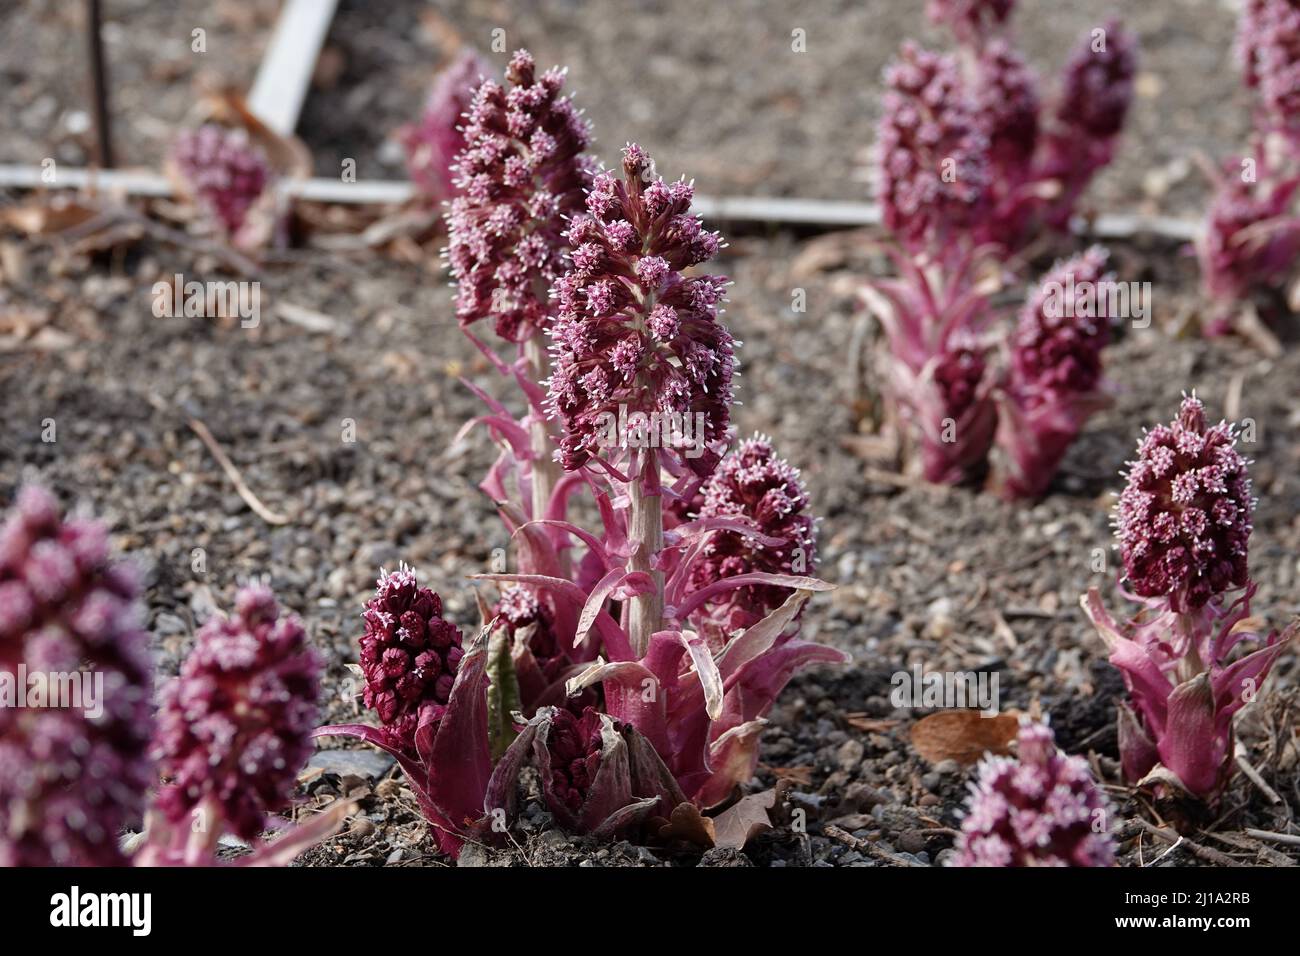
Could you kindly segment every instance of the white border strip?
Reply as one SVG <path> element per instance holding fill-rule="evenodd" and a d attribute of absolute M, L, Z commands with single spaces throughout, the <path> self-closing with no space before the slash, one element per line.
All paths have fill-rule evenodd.
<path fill-rule="evenodd" d="M 275 132 L 286 136 L 292 134 L 297 125 L 318 57 L 337 5 L 337 0 L 285 0 L 268 48 L 262 60 L 248 98 L 249 110 Z"/>
<path fill-rule="evenodd" d="M 692 210 L 707 219 L 815 226 L 875 226 L 882 220 L 877 204 L 784 198 L 696 196 Z M 107 171 L 59 167 L 54 184 L 42 181 L 42 168 L 0 164 L 0 188 L 84 188 L 154 197 L 171 196 L 173 187 L 165 177 L 146 171 Z M 285 180 L 279 187 L 287 195 L 312 201 L 346 204 L 400 204 L 414 197 L 413 185 L 406 181 L 365 180 L 349 183 L 334 179 Z M 1128 238 L 1146 233 L 1178 241 L 1195 241 L 1203 229 L 1199 222 L 1164 216 L 1109 214 L 1090 220 L 1078 218 L 1071 224 L 1075 232 L 1102 238 Z"/>

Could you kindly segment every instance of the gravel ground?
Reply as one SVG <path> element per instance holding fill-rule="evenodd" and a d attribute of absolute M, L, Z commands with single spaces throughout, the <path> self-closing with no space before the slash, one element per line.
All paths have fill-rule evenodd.
<path fill-rule="evenodd" d="M 104 50 L 109 79 L 117 165 L 160 167 L 167 145 L 201 93 L 228 85 L 244 89 L 252 80 L 280 6 L 278 0 L 110 0 L 102 4 Z M 86 49 L 85 4 L 54 0 L 6 0 L 0 12 L 0 113 L 4 135 L 0 137 L 0 163 L 40 164 L 47 157 L 71 166 L 87 166 L 93 151 Z M 194 52 L 194 29 L 204 29 L 206 52 Z"/>

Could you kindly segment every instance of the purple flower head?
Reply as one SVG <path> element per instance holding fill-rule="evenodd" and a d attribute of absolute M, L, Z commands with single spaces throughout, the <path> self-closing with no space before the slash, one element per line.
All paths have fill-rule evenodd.
<path fill-rule="evenodd" d="M 745 518 L 752 521 L 758 533 L 769 539 L 781 539 L 781 544 L 767 546 L 753 536 L 730 530 L 716 530 L 692 571 L 692 588 L 700 588 L 731 576 L 759 572 L 779 574 L 811 575 L 816 565 L 815 520 L 808 514 L 809 498 L 798 471 L 774 453 L 770 440 L 760 435 L 745 440 L 724 457 L 702 490 L 702 502 L 696 518 Z M 704 609 L 711 623 L 716 621 L 724 634 L 755 623 L 786 601 L 791 589 L 772 585 L 753 585 L 725 592 Z"/>
<path fill-rule="evenodd" d="M 921 472 L 925 480 L 936 483 L 957 484 L 980 478 L 985 470 L 987 454 L 993 442 L 996 428 L 996 410 L 990 395 L 992 383 L 984 350 L 976 344 L 953 342 L 928 362 L 921 376 L 909 388 L 909 399 L 900 405 L 900 413 L 912 423 Z"/>
<path fill-rule="evenodd" d="M 139 624 L 138 587 L 126 570 L 109 564 L 107 532 L 96 522 L 62 519 L 56 499 L 42 488 L 26 487 L 20 493 L 0 529 L 0 670 L 10 675 L 28 707 L 0 706 L 0 866 L 122 865 L 124 861 L 117 842 L 121 829 L 140 820 L 143 796 L 154 778 L 147 752 L 151 726 L 152 671 L 147 636 Z M 34 702 L 29 693 L 36 673 L 84 690 L 79 700 Z M 26 666 L 28 682 L 17 684 L 18 667 Z"/>
<path fill-rule="evenodd" d="M 1000 417 L 997 442 L 1002 454 L 997 484 L 1001 493 L 1008 498 L 1038 497 L 1045 493 L 1065 454 L 1091 414 L 1108 401 L 1102 385 L 1102 352 L 1110 337 L 1109 299 L 1102 284 L 1114 278 L 1104 271 L 1108 253 L 1096 245 L 1079 256 L 1057 264 L 1042 280 L 1025 306 L 1011 340 L 1009 371 L 1000 401 Z"/>
<path fill-rule="evenodd" d="M 1242 64 L 1246 85 L 1258 91 L 1262 105 L 1262 112 L 1269 127 L 1282 131 L 1294 139 L 1300 132 L 1300 5 L 1290 0 L 1248 0 L 1239 22 L 1237 37 L 1237 51 Z"/>
<path fill-rule="evenodd" d="M 599 695 L 595 689 L 588 689 L 573 697 L 565 696 L 564 684 L 581 655 L 571 649 L 572 637 L 566 642 L 562 639 L 555 616 L 548 604 L 526 587 L 512 586 L 504 590 L 492 611 L 511 638 L 511 654 L 520 695 L 521 710 L 527 716 L 532 716 L 540 705 L 553 704 L 580 715 L 584 708 L 599 703 Z"/>
<path fill-rule="evenodd" d="M 998 39 L 991 42 L 981 53 L 977 72 L 980 82 L 975 95 L 980 117 L 984 121 L 996 181 L 1007 189 L 1015 188 L 1024 180 L 1032 163 L 1039 137 L 1041 106 L 1035 74 L 1017 50 L 1004 40 Z"/>
<path fill-rule="evenodd" d="M 1137 40 L 1112 19 L 1104 26 L 1083 37 L 1067 63 L 1062 88 L 1045 141 L 1045 152 L 1038 171 L 1039 178 L 1060 182 L 1060 195 L 1048 217 L 1057 228 L 1066 225 L 1077 199 L 1097 171 L 1112 161 L 1129 107 L 1132 101 L 1137 60 Z"/>
<path fill-rule="evenodd" d="M 530 762 L 539 772 L 545 802 L 560 825 L 572 831 L 610 838 L 638 824 L 652 814 L 666 819 L 686 798 L 652 745 L 633 728 L 587 706 L 579 715 L 565 709 L 544 707 L 528 722 L 495 769 L 487 789 L 485 807 L 490 811 L 503 806 L 512 817 L 521 769 Z"/>
<path fill-rule="evenodd" d="M 1108 313 L 1108 302 L 1099 283 L 1113 279 L 1113 275 L 1105 272 L 1108 252 L 1100 246 L 1093 246 L 1084 253 L 1057 264 L 1042 280 L 1022 312 L 1012 340 L 1011 389 L 1031 403 L 1046 401 L 1051 395 L 1088 393 L 1097 388 L 1102 376 L 1101 352 L 1109 342 L 1111 317 Z"/>
<path fill-rule="evenodd" d="M 367 603 L 363 616 L 365 631 L 360 640 L 360 664 L 365 680 L 363 702 L 379 716 L 385 737 L 395 749 L 416 753 L 416 728 L 439 720 L 446 708 L 464 650 L 461 632 L 442 617 L 442 603 L 438 593 L 418 585 L 415 572 L 404 567 L 395 572 L 381 574 L 374 597 Z"/>
<path fill-rule="evenodd" d="M 933 369 L 933 377 L 945 409 L 951 418 L 971 405 L 977 398 L 987 370 L 987 364 L 983 351 L 977 347 L 956 346 L 941 354 Z"/>
<path fill-rule="evenodd" d="M 556 668 L 562 669 L 570 662 L 556 634 L 553 617 L 548 608 L 526 587 L 512 586 L 504 590 L 501 597 L 493 609 L 493 614 L 498 615 L 513 639 L 525 637 L 528 650 L 539 667 L 546 673 Z"/>
<path fill-rule="evenodd" d="M 583 154 L 590 141 L 589 126 L 563 93 L 564 73 L 555 68 L 537 77 L 533 57 L 521 49 L 509 62 L 506 88 L 490 79 L 478 88 L 468 113 L 464 133 L 466 144 L 455 165 L 458 192 L 447 215 L 449 238 L 447 256 L 457 287 L 457 314 L 463 326 L 491 316 L 498 335 L 510 341 L 522 342 L 548 326 L 554 316 L 546 294 L 551 283 L 565 271 L 565 221 L 581 209 L 584 191 L 591 183 L 590 160 Z"/>
<path fill-rule="evenodd" d="M 219 814 L 220 821 L 205 820 L 210 832 L 218 831 L 217 823 L 247 841 L 265 830 L 266 814 L 283 808 L 292 796 L 297 774 L 312 752 L 309 736 L 316 724 L 321 661 L 309 645 L 302 623 L 295 615 L 283 616 L 270 588 L 250 585 L 237 593 L 234 616 L 216 616 L 197 631 L 195 645 L 176 678 L 162 692 L 154 751 L 165 775 L 173 781 L 158 795 L 158 807 L 172 824 L 189 823 L 195 811 Z"/>
<path fill-rule="evenodd" d="M 974 108 L 963 87 L 956 61 L 950 56 L 935 54 L 908 42 L 883 75 L 888 88 L 878 129 L 878 190 L 886 226 L 913 252 L 931 243 L 942 246 L 949 233 L 965 229 L 977 221 L 983 212 L 989 187 L 988 140 Z"/>
<path fill-rule="evenodd" d="M 1141 597 L 1167 597 L 1174 611 L 1195 610 L 1229 589 L 1248 584 L 1247 553 L 1254 502 L 1245 460 L 1237 450 L 1234 429 L 1224 422 L 1207 428 L 1203 404 L 1193 396 L 1184 399 L 1177 419 L 1168 426 L 1155 426 L 1138 445 L 1138 459 L 1131 463 L 1126 486 L 1119 499 L 1115 513 L 1116 534 L 1130 588 Z"/>
<path fill-rule="evenodd" d="M 485 631 L 466 645 L 458 629 L 442 618 L 442 603 L 435 591 L 419 586 L 415 573 L 404 566 L 394 573 L 382 572 L 374 595 L 363 613 L 365 632 L 360 640 L 360 667 L 366 683 L 362 700 L 377 713 L 382 725 L 346 724 L 317 727 L 312 736 L 344 736 L 362 740 L 391 754 L 403 771 L 423 816 L 434 826 L 434 838 L 443 852 L 458 855 L 465 835 L 482 815 L 484 793 L 492 767 L 488 722 Z"/>
<path fill-rule="evenodd" d="M 1268 175 L 1256 181 L 1246 181 L 1242 159 L 1226 161 L 1216 182 L 1216 191 L 1210 204 L 1206 224 L 1197 246 L 1205 292 L 1212 299 L 1227 306 L 1245 297 L 1258 284 L 1276 282 L 1288 274 L 1300 253 L 1300 219 L 1289 211 L 1300 180 L 1291 176 L 1276 182 Z"/>
<path fill-rule="evenodd" d="M 1132 99 L 1137 63 L 1137 41 L 1114 19 L 1082 38 L 1067 63 L 1061 96 L 1056 109 L 1056 122 L 1077 137 L 1080 143 L 1111 140 L 1121 132 Z"/>
<path fill-rule="evenodd" d="M 1052 731 L 1044 724 L 1025 722 L 1018 733 L 1018 759 L 988 755 L 979 766 L 957 843 L 953 866 L 970 867 L 1069 866 L 1080 867 L 1108 867 L 1114 863 L 1114 844 L 1108 826 L 1109 808 L 1083 757 L 1062 755 L 1056 748 Z"/>
<path fill-rule="evenodd" d="M 588 214 L 575 220 L 567 233 L 573 252 L 573 267 L 555 283 L 553 291 L 559 315 L 551 330 L 553 362 L 548 401 L 563 426 L 559 457 L 566 470 L 575 470 L 594 457 L 607 457 L 624 448 L 661 448 L 697 466 L 706 448 L 725 438 L 729 420 L 735 362 L 734 340 L 717 318 L 726 283 L 721 276 L 684 274 L 685 270 L 711 259 L 722 244 L 719 234 L 705 230 L 690 210 L 694 188 L 683 179 L 670 183 L 651 177 L 653 165 L 640 146 L 625 148 L 622 179 L 607 171 L 597 176 L 587 199 Z"/>
<path fill-rule="evenodd" d="M 228 233 L 237 233 L 244 223 L 248 212 L 267 187 L 273 176 L 267 157 L 260 147 L 251 142 L 246 131 L 209 123 L 198 128 L 180 132 L 172 145 L 172 158 L 190 190 Z"/>
<path fill-rule="evenodd" d="M 1202 403 L 1194 397 L 1184 399 L 1177 421 L 1151 430 L 1143 439 L 1117 508 L 1115 524 L 1129 589 L 1123 596 L 1141 598 L 1146 608 L 1129 622 L 1117 623 L 1106 610 L 1095 587 L 1082 600 L 1083 608 L 1110 650 L 1110 660 L 1122 671 L 1132 704 L 1120 709 L 1119 742 L 1124 773 L 1128 781 L 1187 793 L 1214 804 L 1233 774 L 1233 719 L 1238 710 L 1254 699 L 1276 660 L 1292 641 L 1300 620 L 1281 633 L 1262 634 L 1249 606 L 1256 588 L 1247 573 L 1247 549 L 1253 505 L 1246 462 L 1236 450 L 1233 428 L 1224 422 L 1207 428 Z M 1229 601 L 1229 588 L 1245 589 Z"/>
<path fill-rule="evenodd" d="M 579 718 L 565 710 L 557 710 L 553 713 L 551 731 L 546 743 L 550 758 L 550 775 L 547 795 L 555 812 L 576 818 L 583 808 L 599 770 L 602 750 L 601 715 L 589 707 Z"/>
<path fill-rule="evenodd" d="M 491 68 L 473 48 L 466 48 L 437 76 L 431 89 L 420 121 L 398 130 L 398 138 L 405 150 L 407 170 L 412 181 L 423 195 L 433 201 L 449 199 L 455 194 L 453 163 L 466 144 L 461 120 L 471 105 L 474 91 Z"/>
<path fill-rule="evenodd" d="M 1015 7 L 1015 0 L 928 0 L 926 11 L 931 23 L 947 26 L 961 43 L 975 44 L 982 43 L 989 35 L 1008 21 Z"/>

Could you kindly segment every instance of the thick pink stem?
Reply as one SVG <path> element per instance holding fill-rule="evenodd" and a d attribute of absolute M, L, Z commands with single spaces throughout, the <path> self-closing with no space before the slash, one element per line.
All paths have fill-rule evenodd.
<path fill-rule="evenodd" d="M 532 519 L 538 520 L 546 517 L 551 496 L 561 473 L 559 464 L 552 459 L 555 446 L 545 418 L 539 409 L 532 408 L 529 416 L 531 448 L 534 456 L 531 471 L 532 499 Z M 543 342 L 544 336 L 540 333 L 528 338 L 523 345 L 524 354 L 529 366 L 530 378 L 537 383 L 543 381 L 548 375 L 548 363 Z"/>
<path fill-rule="evenodd" d="M 649 572 L 656 584 L 649 592 L 632 598 L 629 603 L 626 628 L 634 657 L 639 658 L 645 654 L 653 634 L 662 629 L 664 602 L 664 574 L 652 567 L 652 562 L 663 547 L 662 497 L 656 473 L 650 471 L 658 467 L 657 456 L 652 449 L 643 449 L 644 457 L 628 486 L 629 506 L 628 533 L 629 543 L 635 546 L 627 564 L 629 571 Z"/>

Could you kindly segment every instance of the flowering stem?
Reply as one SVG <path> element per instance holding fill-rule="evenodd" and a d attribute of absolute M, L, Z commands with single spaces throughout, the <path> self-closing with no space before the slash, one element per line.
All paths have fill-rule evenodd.
<path fill-rule="evenodd" d="M 656 583 L 651 591 L 631 599 L 628 606 L 627 629 L 632 649 L 637 658 L 644 656 L 652 635 L 662 629 L 664 572 L 653 569 L 652 562 L 663 546 L 662 497 L 658 487 L 657 474 L 651 471 L 658 468 L 657 456 L 653 449 L 644 449 L 645 454 L 639 474 L 634 474 L 628 485 L 629 507 L 628 532 L 629 542 L 634 548 L 628 563 L 628 570 L 650 573 Z"/>
<path fill-rule="evenodd" d="M 532 516 L 534 520 L 544 519 L 553 491 L 561 473 L 559 463 L 553 459 L 554 443 L 544 415 L 534 407 L 529 415 L 531 446 L 533 457 L 531 472 L 532 498 Z M 539 333 L 526 338 L 523 346 L 525 358 L 528 364 L 530 377 L 535 381 L 543 381 L 547 376 L 548 362 L 543 335 Z"/>

